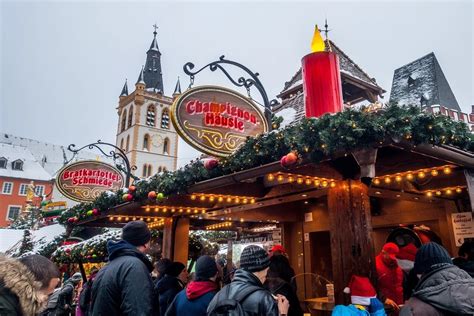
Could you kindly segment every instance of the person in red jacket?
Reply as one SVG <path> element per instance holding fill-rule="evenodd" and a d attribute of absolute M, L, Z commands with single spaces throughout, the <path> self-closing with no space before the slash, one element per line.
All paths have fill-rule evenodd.
<path fill-rule="evenodd" d="M 385 243 L 380 253 L 376 258 L 376 267 L 378 279 L 378 287 L 381 293 L 385 298 L 384 300 L 385 304 L 390 305 L 396 310 L 400 310 L 398 305 L 403 304 L 403 272 L 397 263 L 396 256 L 399 252 L 398 246 L 394 243 Z"/>

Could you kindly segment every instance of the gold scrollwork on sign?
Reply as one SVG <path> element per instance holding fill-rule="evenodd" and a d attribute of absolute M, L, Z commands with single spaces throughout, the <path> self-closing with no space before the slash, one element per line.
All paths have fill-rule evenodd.
<path fill-rule="evenodd" d="M 189 121 L 185 121 L 183 125 L 188 131 L 192 131 L 196 133 L 196 137 L 200 139 L 205 139 L 210 145 L 216 149 L 223 149 L 233 151 L 244 141 L 245 141 L 246 137 L 244 136 L 229 132 L 224 135 L 220 132 L 212 129 L 203 128 L 189 123 Z"/>
<path fill-rule="evenodd" d="M 101 188 L 95 187 L 97 188 L 79 187 L 77 186 L 64 184 L 63 188 L 67 190 L 71 193 L 77 195 L 77 197 L 83 200 L 91 201 L 97 198 L 103 191 L 103 189 Z"/>

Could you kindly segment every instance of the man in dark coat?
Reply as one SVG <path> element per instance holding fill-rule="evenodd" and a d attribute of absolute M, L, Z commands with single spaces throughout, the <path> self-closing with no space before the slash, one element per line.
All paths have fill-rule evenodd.
<path fill-rule="evenodd" d="M 186 279 L 188 275 L 187 272 L 186 267 L 183 263 L 177 262 L 173 262 L 166 268 L 164 277 L 156 283 L 155 288 L 155 293 L 157 293 L 159 298 L 159 315 L 164 316 L 169 306 L 173 301 L 176 295 L 184 288 Z"/>
<path fill-rule="evenodd" d="M 50 295 L 59 282 L 60 273 L 57 267 L 48 259 L 39 255 L 29 255 L 18 260 L 16 259 L 0 256 L 0 315 L 5 316 L 34 316 L 38 314 L 43 310 Z"/>
<path fill-rule="evenodd" d="M 413 293 L 412 297 L 405 305 L 400 312 L 400 316 L 406 316 L 427 315 L 432 316 L 455 315 L 474 315 L 474 279 L 471 278 L 468 273 L 453 265 L 450 257 L 446 250 L 438 244 L 432 242 L 422 246 L 419 250 L 416 255 L 414 267 L 415 271 L 421 278 Z"/>
<path fill-rule="evenodd" d="M 460 268 L 465 271 L 469 273 L 470 276 L 474 278 L 474 241 L 465 241 L 461 246 L 458 253 L 459 257 L 453 259 L 453 263 Z"/>
<path fill-rule="evenodd" d="M 216 281 L 218 275 L 218 271 L 216 261 L 212 258 L 208 256 L 202 256 L 196 261 L 195 280 L 190 282 L 185 289 L 178 293 L 166 312 L 165 316 L 206 316 L 207 307 L 214 296 L 218 291 L 218 287 Z"/>
<path fill-rule="evenodd" d="M 49 310 L 48 316 L 67 316 L 71 314 L 73 302 L 75 295 L 75 289 L 77 285 L 81 282 L 82 278 L 81 273 L 77 272 L 72 277 L 67 280 L 59 291 L 58 297 L 56 305 L 53 309 Z"/>
<path fill-rule="evenodd" d="M 99 271 L 92 287 L 91 315 L 97 316 L 120 315 L 147 316 L 153 314 L 152 301 L 152 294 L 153 286 L 152 279 L 150 274 L 154 267 L 144 254 L 150 246 L 151 233 L 144 221 L 132 221 L 124 226 L 122 232 L 122 240 L 116 242 L 111 240 L 107 244 L 107 248 L 109 256 L 109 263 Z"/>
<path fill-rule="evenodd" d="M 240 268 L 235 273 L 233 280 L 214 296 L 208 307 L 207 314 L 216 313 L 220 306 L 220 303 L 228 299 L 236 299 L 237 296 L 252 287 L 255 288 L 253 292 L 239 302 L 244 312 L 249 315 L 261 315 L 270 316 L 287 315 L 289 306 L 288 300 L 284 296 L 280 295 L 274 298 L 270 292 L 263 287 L 270 263 L 269 257 L 264 249 L 258 246 L 252 245 L 246 247 L 242 252 L 240 260 Z"/>

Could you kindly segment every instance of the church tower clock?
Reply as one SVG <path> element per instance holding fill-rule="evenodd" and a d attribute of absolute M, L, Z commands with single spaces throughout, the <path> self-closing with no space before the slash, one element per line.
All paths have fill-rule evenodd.
<path fill-rule="evenodd" d="M 119 98 L 119 102 L 117 110 L 118 118 L 116 145 L 124 150 L 131 164 L 137 166 L 134 175 L 141 178 L 146 178 L 160 172 L 176 170 L 177 164 L 178 136 L 170 119 L 170 108 L 174 98 L 181 93 L 179 79 L 172 97 L 168 97 L 164 93 L 161 63 L 161 53 L 158 47 L 156 25 L 154 25 L 154 37 L 147 53 L 145 64 L 140 71 L 135 86 L 135 90 L 129 94 L 126 80 Z"/>

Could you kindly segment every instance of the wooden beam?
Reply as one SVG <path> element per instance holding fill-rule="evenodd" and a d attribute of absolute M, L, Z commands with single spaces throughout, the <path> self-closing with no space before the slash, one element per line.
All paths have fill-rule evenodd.
<path fill-rule="evenodd" d="M 375 282 L 374 248 L 373 244 L 370 205 L 367 187 L 359 181 L 351 180 L 338 181 L 336 187 L 328 189 L 328 208 L 330 221 L 331 249 L 336 304 L 345 304 L 343 290 L 348 284 L 353 274 L 367 276 Z"/>
<path fill-rule="evenodd" d="M 189 232 L 190 222 L 188 217 L 182 217 L 177 219 L 176 218 L 177 222 L 175 228 L 173 241 L 172 239 L 174 249 L 173 254 L 173 261 L 177 261 L 182 263 L 187 266 L 188 256 Z"/>
<path fill-rule="evenodd" d="M 162 252 L 162 256 L 163 258 L 167 258 L 172 260 L 173 256 L 173 219 L 171 218 L 166 218 L 165 221 L 163 228 L 163 237 Z"/>

